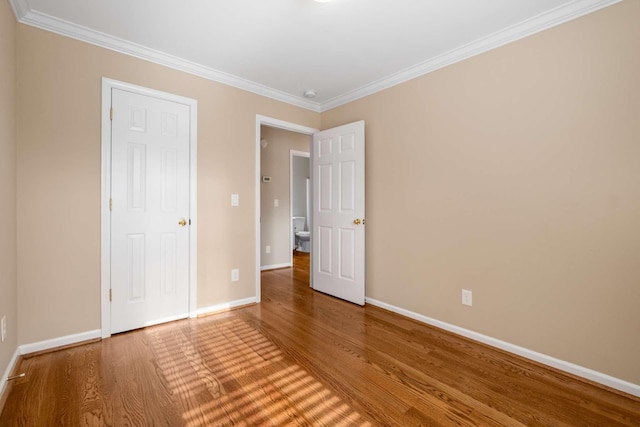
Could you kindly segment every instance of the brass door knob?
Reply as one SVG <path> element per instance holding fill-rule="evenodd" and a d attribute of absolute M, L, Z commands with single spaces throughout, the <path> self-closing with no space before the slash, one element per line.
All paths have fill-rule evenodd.
<path fill-rule="evenodd" d="M 187 221 L 183 218 L 178 222 L 179 226 L 183 227 L 187 225 Z"/>
<path fill-rule="evenodd" d="M 355 219 L 354 222 L 355 225 L 360 225 L 362 221 L 359 219 Z"/>

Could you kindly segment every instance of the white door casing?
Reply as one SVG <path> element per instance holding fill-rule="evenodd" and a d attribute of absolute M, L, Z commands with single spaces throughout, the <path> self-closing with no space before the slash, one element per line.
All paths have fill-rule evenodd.
<path fill-rule="evenodd" d="M 365 286 L 365 275 L 364 257 L 365 245 L 364 150 L 365 144 L 364 121 L 361 121 L 314 133 L 311 160 L 312 168 L 313 202 L 312 227 L 312 277 L 314 289 L 364 306 Z"/>
<path fill-rule="evenodd" d="M 255 130 L 255 216 L 254 220 L 255 226 L 255 275 L 256 279 L 255 286 L 255 293 L 256 295 L 255 302 L 259 303 L 261 300 L 261 268 L 260 264 L 261 250 L 261 223 L 260 219 L 261 215 L 261 147 L 260 143 L 261 139 L 261 126 L 265 125 L 276 128 L 310 136 L 317 132 L 317 129 L 261 115 L 256 115 Z"/>
<path fill-rule="evenodd" d="M 106 216 L 103 208 L 103 293 L 102 336 L 185 317 L 195 313 L 195 217 L 195 122 L 197 104 L 193 100 L 103 79 L 103 97 L 108 96 L 113 109 L 110 131 L 108 161 L 103 125 L 103 196 L 108 195 L 112 209 Z M 109 288 L 110 305 L 105 301 L 105 283 Z"/>

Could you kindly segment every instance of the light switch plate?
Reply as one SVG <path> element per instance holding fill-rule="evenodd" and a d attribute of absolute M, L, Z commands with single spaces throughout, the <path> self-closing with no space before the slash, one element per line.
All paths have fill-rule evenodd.
<path fill-rule="evenodd" d="M 231 197 L 231 205 L 234 206 L 239 206 L 239 195 L 237 194 L 232 194 Z"/>
<path fill-rule="evenodd" d="M 463 289 L 462 292 L 462 304 L 468 306 L 472 306 L 472 291 Z"/>

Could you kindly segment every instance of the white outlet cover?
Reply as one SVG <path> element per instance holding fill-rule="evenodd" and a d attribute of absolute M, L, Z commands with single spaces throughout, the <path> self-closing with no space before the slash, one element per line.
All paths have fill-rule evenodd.
<path fill-rule="evenodd" d="M 270 252 L 271 254 L 271 248 L 268 244 L 265 248 L 265 253 L 269 254 Z"/>
<path fill-rule="evenodd" d="M 279 207 L 279 199 L 274 199 L 274 207 Z"/>
<path fill-rule="evenodd" d="M 239 281 L 239 269 L 233 269 L 231 272 L 231 280 L 234 281 Z"/>
<path fill-rule="evenodd" d="M 239 195 L 237 194 L 232 194 L 231 197 L 231 205 L 234 206 L 239 206 Z"/>
<path fill-rule="evenodd" d="M 468 306 L 472 306 L 472 291 L 463 289 L 462 292 L 462 304 Z"/>

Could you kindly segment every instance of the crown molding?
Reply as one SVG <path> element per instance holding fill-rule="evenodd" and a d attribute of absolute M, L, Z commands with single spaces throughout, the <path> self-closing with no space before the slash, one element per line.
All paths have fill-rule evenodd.
<path fill-rule="evenodd" d="M 566 4 L 442 54 L 333 98 L 322 103 L 312 101 L 239 77 L 134 43 L 32 10 L 28 0 L 10 0 L 16 18 L 21 23 L 72 38 L 181 71 L 316 112 L 323 112 L 373 94 L 469 58 L 561 24 L 617 3 L 623 0 L 574 0 Z"/>
<path fill-rule="evenodd" d="M 227 73 L 172 55 L 137 44 L 39 12 L 31 9 L 27 0 L 9 0 L 12 6 L 17 19 L 21 23 L 121 53 L 204 78 L 213 81 L 244 90 L 276 100 L 313 111 L 320 112 L 321 107 L 319 103 L 307 100 L 231 74 Z"/>
<path fill-rule="evenodd" d="M 623 0 L 574 0 L 574 1 L 553 9 L 457 48 L 383 78 L 331 99 L 321 104 L 321 112 L 329 110 L 424 75 L 488 51 L 529 36 L 617 3 Z"/>

